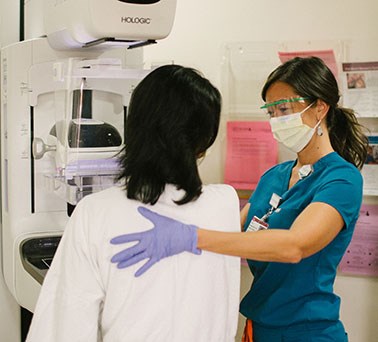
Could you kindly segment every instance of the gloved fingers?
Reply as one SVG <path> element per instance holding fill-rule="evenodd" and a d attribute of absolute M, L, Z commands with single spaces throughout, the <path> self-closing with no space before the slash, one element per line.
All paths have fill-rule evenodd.
<path fill-rule="evenodd" d="M 144 259 L 148 258 L 147 254 L 144 252 L 139 254 L 128 257 L 130 258 L 120 260 L 117 265 L 117 268 L 121 269 L 124 268 L 131 266 L 139 262 Z"/>
<path fill-rule="evenodd" d="M 157 260 L 153 258 L 151 258 L 140 268 L 139 268 L 135 274 L 135 277 L 139 277 L 140 276 L 144 273 L 150 268 L 157 262 Z"/>
<path fill-rule="evenodd" d="M 149 220 L 154 223 L 159 219 L 170 220 L 174 221 L 174 220 L 167 217 L 159 214 L 145 207 L 140 206 L 137 209 L 140 214 Z"/>
<path fill-rule="evenodd" d="M 141 246 L 141 244 L 140 243 L 136 244 L 136 245 L 125 249 L 120 252 L 116 253 L 111 259 L 111 262 L 116 263 L 128 260 L 135 256 L 139 255 L 145 252 L 145 248 Z"/>
<path fill-rule="evenodd" d="M 139 233 L 132 233 L 128 234 L 120 235 L 111 239 L 110 242 L 112 244 L 120 244 L 128 242 L 140 241 L 142 232 L 137 232 Z"/>

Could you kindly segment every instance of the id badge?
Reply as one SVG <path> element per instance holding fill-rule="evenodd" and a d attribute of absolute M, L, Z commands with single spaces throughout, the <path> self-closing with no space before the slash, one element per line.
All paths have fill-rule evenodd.
<path fill-rule="evenodd" d="M 256 216 L 254 216 L 249 225 L 246 231 L 257 231 L 265 229 L 266 229 L 270 226 L 267 223 Z"/>

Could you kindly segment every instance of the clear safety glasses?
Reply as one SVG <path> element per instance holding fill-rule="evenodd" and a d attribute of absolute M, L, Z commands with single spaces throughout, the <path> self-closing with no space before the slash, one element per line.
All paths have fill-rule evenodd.
<path fill-rule="evenodd" d="M 297 105 L 299 103 L 305 103 L 305 101 L 309 99 L 306 97 L 294 97 L 292 98 L 282 99 L 274 102 L 266 103 L 262 106 L 259 108 L 264 110 L 266 114 L 270 116 L 271 117 L 276 117 L 280 116 L 293 114 L 299 111 L 301 111 L 300 110 Z"/>

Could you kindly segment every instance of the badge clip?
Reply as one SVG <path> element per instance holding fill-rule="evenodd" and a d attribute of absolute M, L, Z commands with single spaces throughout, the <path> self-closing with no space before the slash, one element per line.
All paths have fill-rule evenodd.
<path fill-rule="evenodd" d="M 299 170 L 298 173 L 299 179 L 303 179 L 310 175 L 313 171 L 313 169 L 312 165 L 308 164 L 307 165 L 303 165 Z"/>

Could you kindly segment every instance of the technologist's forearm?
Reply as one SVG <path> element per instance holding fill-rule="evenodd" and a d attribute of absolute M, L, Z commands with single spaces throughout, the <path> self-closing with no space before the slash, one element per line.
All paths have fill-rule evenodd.
<path fill-rule="evenodd" d="M 199 249 L 226 255 L 238 256 L 243 258 L 261 261 L 283 262 L 294 263 L 298 262 L 302 259 L 301 251 L 296 247 L 295 238 L 289 231 L 277 229 L 271 230 L 263 230 L 256 232 L 242 232 L 244 233 L 214 231 L 198 228 L 198 241 L 197 246 Z"/>

